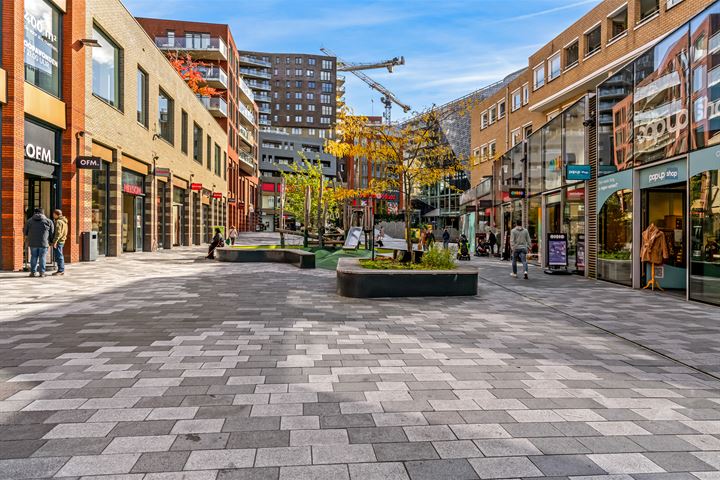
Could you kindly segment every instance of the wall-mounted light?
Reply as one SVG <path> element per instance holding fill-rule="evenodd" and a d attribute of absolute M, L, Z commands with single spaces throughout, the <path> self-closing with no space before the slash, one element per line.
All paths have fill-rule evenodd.
<path fill-rule="evenodd" d="M 86 38 L 84 39 L 80 39 L 79 42 L 83 47 L 92 47 L 90 48 L 96 47 L 100 48 L 102 46 L 97 39 L 90 38 Z"/>

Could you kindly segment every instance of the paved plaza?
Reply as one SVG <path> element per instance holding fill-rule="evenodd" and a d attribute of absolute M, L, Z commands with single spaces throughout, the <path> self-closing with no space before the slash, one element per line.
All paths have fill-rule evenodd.
<path fill-rule="evenodd" d="M 71 478 L 173 479 L 392 480 L 563 478 L 594 480 L 665 479 L 720 480 L 720 309 L 666 295 L 638 291 L 575 277 L 546 276 L 531 268 L 530 280 L 509 278 L 509 264 L 490 259 L 472 259 L 480 271 L 480 292 L 473 298 L 351 300 L 336 296 L 334 272 L 273 264 L 226 264 L 203 260 L 201 248 L 183 248 L 157 253 L 139 253 L 69 267 L 66 277 L 30 278 L 20 274 L 0 273 L 0 479 Z M 271 238 L 267 235 L 242 236 L 243 243 L 259 243 Z"/>

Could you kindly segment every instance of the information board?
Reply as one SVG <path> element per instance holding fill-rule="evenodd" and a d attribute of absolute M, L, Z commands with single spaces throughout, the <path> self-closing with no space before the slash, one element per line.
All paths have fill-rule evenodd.
<path fill-rule="evenodd" d="M 547 241 L 548 249 L 548 265 L 552 267 L 567 267 L 568 263 L 568 249 L 567 236 L 563 233 L 549 233 Z"/>

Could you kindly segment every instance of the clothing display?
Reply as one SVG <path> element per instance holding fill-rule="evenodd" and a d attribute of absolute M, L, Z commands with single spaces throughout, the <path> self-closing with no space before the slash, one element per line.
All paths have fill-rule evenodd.
<path fill-rule="evenodd" d="M 669 250 L 665 234 L 652 223 L 648 227 L 642 234 L 642 243 L 640 255 L 643 262 L 649 262 L 658 265 L 663 264 L 665 259 L 669 258 Z"/>

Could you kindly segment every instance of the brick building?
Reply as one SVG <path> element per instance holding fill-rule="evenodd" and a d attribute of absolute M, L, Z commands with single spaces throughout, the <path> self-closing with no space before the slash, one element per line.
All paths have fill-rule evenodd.
<path fill-rule="evenodd" d="M 719 269 L 720 211 L 712 192 L 717 192 L 717 164 L 712 139 L 717 131 L 715 103 L 720 96 L 716 68 L 720 42 L 720 3 L 706 0 L 605 0 L 529 57 L 526 72 L 503 91 L 479 104 L 472 113 L 473 187 L 463 197 L 463 204 L 499 230 L 503 241 L 515 220 L 522 219 L 533 236 L 532 259 L 547 268 L 563 260 L 570 269 L 589 276 L 640 288 L 648 282 L 652 271 L 640 260 L 641 234 L 652 223 L 665 233 L 671 256 L 663 262 L 660 284 L 683 293 L 690 299 L 720 303 Z M 565 234 L 568 247 L 562 259 L 549 250 L 549 234 Z"/>
<path fill-rule="evenodd" d="M 160 19 L 137 18 L 161 50 L 182 55 L 188 54 L 194 59 L 206 65 L 200 69 L 208 85 L 219 92 L 219 96 L 203 98 L 203 102 L 227 133 L 228 139 L 228 225 L 235 225 L 240 231 L 254 230 L 255 223 L 254 212 L 257 201 L 258 185 L 258 108 L 252 92 L 244 80 L 244 70 L 230 27 L 225 24 L 218 24 Z"/>
<path fill-rule="evenodd" d="M 21 270 L 28 257 L 21 229 L 34 208 L 41 207 L 48 213 L 60 207 L 69 219 L 69 235 L 63 249 L 68 263 L 81 260 L 81 232 L 97 232 L 99 254 L 112 256 L 127 252 L 201 243 L 211 225 L 224 225 L 227 205 L 226 173 L 227 135 L 176 72 L 133 17 L 118 0 L 71 1 L 51 0 L 26 0 L 22 2 L 3 2 L 2 71 L 0 75 L 2 94 L 2 182 L 0 192 L 0 264 L 4 270 Z M 209 149 L 193 159 L 190 126 L 196 126 Z"/>

